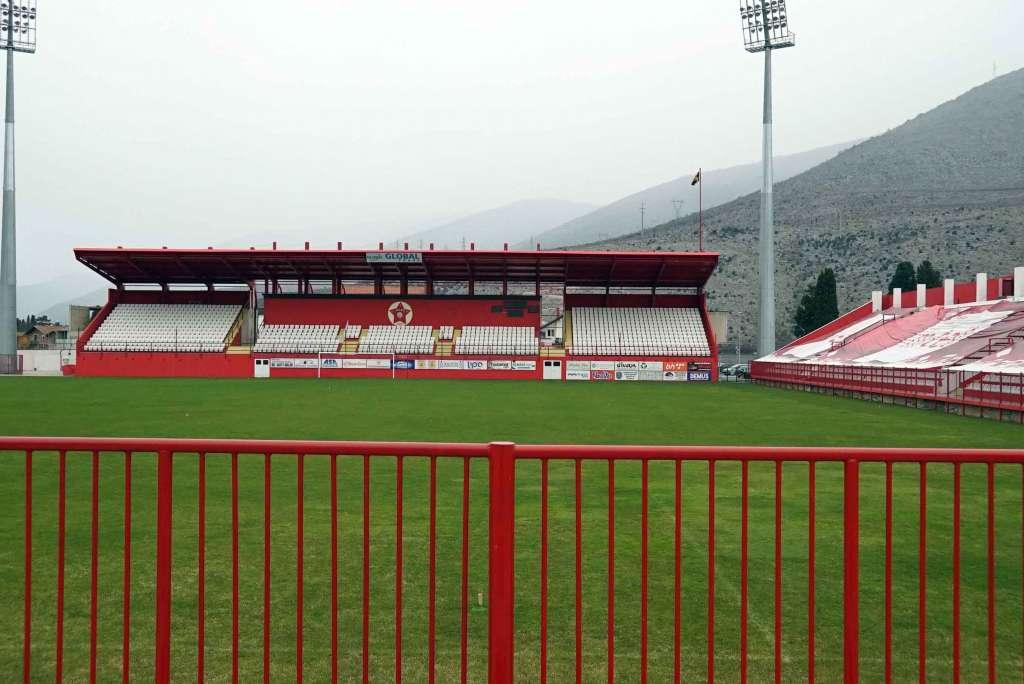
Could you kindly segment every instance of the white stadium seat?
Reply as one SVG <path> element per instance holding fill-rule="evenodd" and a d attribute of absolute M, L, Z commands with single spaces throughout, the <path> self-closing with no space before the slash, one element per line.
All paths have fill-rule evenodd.
<path fill-rule="evenodd" d="M 333 352 L 338 350 L 340 325 L 277 325 L 263 324 L 260 328 L 253 351 L 258 352 L 283 352 L 306 353 Z"/>
<path fill-rule="evenodd" d="M 695 308 L 644 308 L 638 307 L 608 308 L 574 307 L 572 311 L 572 353 L 576 355 L 619 356 L 710 356 L 710 348 L 699 310 Z"/>
<path fill-rule="evenodd" d="M 538 355 L 538 340 L 535 328 L 524 326 L 464 326 L 455 346 L 455 354 L 534 356 Z"/>
<path fill-rule="evenodd" d="M 116 304 L 85 346 L 85 351 L 104 351 L 223 352 L 228 341 L 227 337 L 241 312 L 241 305 L 177 304 L 129 304 Z"/>
<path fill-rule="evenodd" d="M 359 353 L 368 353 L 372 354 L 385 353 L 432 354 L 434 347 L 433 328 L 429 326 L 408 326 L 370 325 L 366 337 L 360 342 Z"/>

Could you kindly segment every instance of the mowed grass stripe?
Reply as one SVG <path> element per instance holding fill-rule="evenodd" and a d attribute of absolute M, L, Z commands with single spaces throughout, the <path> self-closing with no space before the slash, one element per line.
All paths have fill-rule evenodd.
<path fill-rule="evenodd" d="M 403 440 L 713 444 L 779 444 L 1016 447 L 1024 434 L 1017 426 L 750 386 L 592 385 L 466 382 L 127 380 L 22 378 L 0 382 L 0 433 L 11 434 L 120 435 Z M 312 455 L 306 459 L 305 536 L 305 673 L 312 680 L 329 674 L 330 633 L 329 460 Z M 836 463 L 817 467 L 817 669 L 823 681 L 841 673 L 842 575 L 842 471 Z M 552 677 L 571 678 L 574 670 L 574 511 L 572 462 L 550 465 L 549 671 Z M 225 454 L 207 458 L 207 673 L 213 682 L 230 676 L 230 462 Z M 405 462 L 403 674 L 413 682 L 425 679 L 429 461 L 409 457 Z M 616 669 L 622 682 L 639 677 L 640 466 L 634 462 L 616 466 Z M 996 468 L 999 678 L 1019 681 L 1021 672 L 1021 476 L 1019 466 Z M 683 666 L 686 679 L 702 678 L 705 666 L 707 539 L 707 463 L 687 463 L 683 470 Z M 589 461 L 583 467 L 584 672 L 587 682 L 605 678 L 607 555 L 607 464 Z M 244 679 L 258 678 L 262 665 L 263 459 L 245 454 L 240 459 L 240 663 Z M 372 594 L 371 670 L 375 681 L 394 678 L 394 459 L 378 459 L 372 467 L 371 520 Z M 950 679 L 952 467 L 934 464 L 928 468 L 928 678 Z M 774 465 L 750 465 L 750 675 L 759 681 L 772 675 Z M 650 676 L 658 682 L 671 676 L 674 467 L 667 462 L 650 466 Z M 785 677 L 798 679 L 806 670 L 807 466 L 784 465 L 783 628 Z M 438 460 L 438 681 L 458 676 L 462 466 L 457 459 Z M 722 462 L 716 468 L 717 518 L 716 672 L 726 680 L 738 676 L 740 464 Z M 295 459 L 274 457 L 272 503 L 273 677 L 288 678 L 294 673 Z M 963 676 L 970 681 L 986 674 L 985 466 L 963 467 Z M 361 653 L 362 459 L 349 457 L 339 461 L 340 650 L 342 679 L 358 677 Z M 917 465 L 895 468 L 894 663 L 898 680 L 917 673 Z M 65 673 L 80 679 L 88 668 L 89 458 L 73 453 L 69 461 Z M 522 682 L 536 678 L 539 649 L 539 463 L 521 462 L 517 469 L 517 671 Z M 173 652 L 176 678 L 187 678 L 195 666 L 197 459 L 182 455 L 175 464 L 175 543 Z M 34 469 L 34 673 L 39 678 L 52 677 L 56 543 L 56 455 L 37 454 Z M 100 677 L 119 675 L 123 459 L 113 454 L 101 457 L 100 564 Z M 132 675 L 142 679 L 152 674 L 155 464 L 152 456 L 134 457 Z M 884 466 L 866 463 L 862 468 L 862 671 L 867 680 L 881 677 Z M 0 462 L 0 600 L 10 608 L 0 616 L 3 634 L 21 634 L 23 457 L 6 455 Z M 479 681 L 486 671 L 486 612 L 476 607 L 478 595 L 486 596 L 486 463 L 472 466 L 470 568 L 470 680 Z M 11 673 L 20 670 L 20 638 L 0 643 L 0 661 Z"/>

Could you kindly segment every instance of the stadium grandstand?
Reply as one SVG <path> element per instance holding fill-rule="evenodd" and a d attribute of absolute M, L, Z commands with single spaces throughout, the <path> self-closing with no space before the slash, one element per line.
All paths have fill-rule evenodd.
<path fill-rule="evenodd" d="M 76 248 L 76 259 L 112 283 L 107 302 L 78 339 L 76 364 L 65 372 L 101 376 L 312 377 L 417 377 L 580 380 L 713 381 L 717 379 L 717 347 L 708 312 L 705 286 L 719 262 L 717 253 L 630 253 L 446 250 L 342 250 L 309 250 L 299 250 L 149 249 Z"/>
<path fill-rule="evenodd" d="M 915 292 L 872 293 L 871 301 L 752 364 L 751 373 L 755 380 L 778 385 L 837 392 L 868 398 L 878 398 L 972 414 L 1008 416 L 1024 422 L 1024 267 L 1018 267 L 1012 276 L 992 278 L 981 272 L 973 282 L 958 284 L 948 278 L 942 287 L 927 289 L 920 284 Z"/>

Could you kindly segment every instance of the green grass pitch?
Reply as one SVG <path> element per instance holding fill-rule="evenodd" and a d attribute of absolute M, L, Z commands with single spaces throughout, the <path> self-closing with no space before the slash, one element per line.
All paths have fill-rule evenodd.
<path fill-rule="evenodd" d="M 1024 446 L 1024 427 L 749 385 L 612 384 L 462 381 L 274 381 L 4 378 L 0 383 L 0 434 L 472 441 L 511 440 L 523 443 L 570 443 L 990 447 Z M 817 670 L 819 681 L 839 680 L 842 666 L 842 479 L 838 463 L 817 466 Z M 323 681 L 330 671 L 328 459 L 309 455 L 305 475 L 305 674 L 310 681 Z M 620 682 L 638 680 L 640 616 L 640 465 L 626 462 L 616 466 L 615 671 Z M 996 468 L 998 679 L 1022 680 L 1021 467 Z M 554 461 L 550 471 L 549 671 L 553 681 L 572 680 L 574 631 L 573 466 Z M 384 457 L 373 462 L 371 506 L 371 680 L 394 679 L 395 460 Z M 426 680 L 428 462 L 410 457 L 404 464 L 404 676 L 409 682 Z M 803 680 L 807 667 L 807 465 L 784 466 L 783 591 L 783 680 Z M 927 677 L 951 680 L 951 609 L 952 467 L 928 467 Z M 688 463 L 683 471 L 683 665 L 685 681 L 703 680 L 706 664 L 707 464 Z M 750 466 L 750 672 L 753 682 L 770 678 L 773 665 L 774 465 Z M 593 461 L 583 466 L 584 680 L 603 681 L 606 676 L 607 464 Z M 64 673 L 71 682 L 85 678 L 88 666 L 89 572 L 89 458 L 83 453 L 69 455 Z M 295 676 L 295 458 L 277 457 L 273 463 L 272 558 L 272 655 L 274 680 Z M 229 458 L 208 456 L 207 679 L 225 681 L 230 675 L 230 521 Z M 986 670 L 985 467 L 964 466 L 962 502 L 962 680 L 983 680 Z M 722 462 L 716 469 L 716 672 L 722 682 L 738 679 L 740 465 Z M 175 462 L 173 650 L 175 680 L 193 678 L 196 654 L 197 458 L 183 454 Z M 917 678 L 918 465 L 895 466 L 894 669 L 899 681 Z M 120 676 L 123 459 L 120 455 L 101 455 L 99 591 L 99 679 Z M 33 679 L 53 678 L 56 557 L 56 455 L 37 454 L 34 461 Z M 0 459 L 0 660 L 5 679 L 20 676 L 24 458 L 4 453 Z M 672 669 L 673 465 L 650 465 L 650 681 L 669 681 Z M 519 681 L 535 681 L 539 656 L 539 464 L 521 463 L 517 470 L 516 667 Z M 459 556 L 461 545 L 461 462 L 438 459 L 438 681 L 454 681 L 459 665 Z M 243 682 L 257 679 L 262 669 L 262 458 L 242 455 L 240 468 L 241 668 Z M 339 460 L 341 676 L 345 682 L 358 679 L 361 647 L 362 461 L 343 457 Z M 132 673 L 138 680 L 152 677 L 155 465 L 151 456 L 137 455 L 133 467 Z M 866 463 L 861 474 L 861 669 L 864 682 L 881 679 L 884 467 Z M 486 463 L 473 462 L 471 480 L 469 663 L 471 681 L 484 681 L 486 669 L 486 571 Z"/>

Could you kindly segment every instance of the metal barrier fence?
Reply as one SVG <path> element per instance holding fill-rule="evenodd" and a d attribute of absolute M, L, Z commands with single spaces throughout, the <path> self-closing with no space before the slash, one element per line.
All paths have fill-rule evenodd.
<path fill-rule="evenodd" d="M 17 354 L 0 354 L 0 375 L 16 375 L 22 373 L 23 366 L 22 357 Z"/>
<path fill-rule="evenodd" d="M 488 462 L 488 600 L 487 605 L 488 681 L 503 684 L 519 679 L 547 682 L 549 667 L 549 464 L 560 461 L 573 465 L 575 584 L 575 681 L 583 681 L 583 543 L 581 507 L 584 463 L 597 462 L 607 466 L 607 677 L 613 682 L 616 670 L 616 601 L 615 476 L 617 463 L 640 464 L 640 639 L 638 656 L 640 682 L 648 679 L 649 537 L 649 467 L 654 462 L 674 463 L 673 681 L 681 681 L 682 464 L 695 461 L 707 463 L 707 596 L 706 669 L 708 682 L 715 680 L 716 640 L 716 467 L 737 461 L 741 470 L 739 653 L 740 681 L 748 680 L 750 464 L 774 466 L 774 583 L 773 667 L 775 682 L 783 679 L 782 590 L 783 463 L 807 464 L 807 678 L 815 680 L 816 552 L 816 465 L 833 462 L 842 465 L 842 640 L 844 681 L 858 682 L 860 663 L 861 464 L 885 465 L 884 674 L 891 682 L 893 669 L 893 464 L 919 465 L 919 521 L 927 520 L 927 473 L 931 464 L 950 464 L 953 470 L 951 564 L 952 617 L 950 654 L 954 681 L 959 681 L 961 653 L 961 466 L 972 463 L 985 468 L 987 665 L 988 681 L 996 681 L 995 466 L 1024 465 L 1024 450 L 609 446 L 346 442 L 246 440 L 0 437 L 0 452 L 22 453 L 25 462 L 24 493 L 23 678 L 28 683 L 32 675 L 32 593 L 41 589 L 33 580 L 33 457 L 44 452 L 58 454 L 55 669 L 60 682 L 64 644 L 67 472 L 68 454 L 85 453 L 90 459 L 90 526 L 89 679 L 96 682 L 100 459 L 120 454 L 124 461 L 121 677 L 130 681 L 131 576 L 141 568 L 132 564 L 132 455 L 157 454 L 154 669 L 157 682 L 170 682 L 173 530 L 172 465 L 175 459 L 196 459 L 198 468 L 197 646 L 196 675 L 204 681 L 206 648 L 206 458 L 213 453 L 230 456 L 231 514 L 231 669 L 233 682 L 239 679 L 239 459 L 263 460 L 262 659 L 264 681 L 269 681 L 271 667 L 270 616 L 271 460 L 285 457 L 295 462 L 295 678 L 303 680 L 304 476 L 306 458 L 313 456 L 330 459 L 330 556 L 331 680 L 338 681 L 338 459 L 359 458 L 362 463 L 361 677 L 370 681 L 370 543 L 371 461 L 390 458 L 395 464 L 395 539 L 403 540 L 403 462 L 411 457 L 429 460 L 428 679 L 435 682 L 436 634 L 437 458 L 462 460 L 462 488 L 459 669 L 461 681 L 467 681 L 469 650 L 467 644 L 470 459 Z M 540 467 L 539 582 L 539 671 L 515 673 L 516 517 L 517 463 L 532 462 Z M 921 523 L 919 534 L 918 661 L 923 681 L 926 661 L 927 530 Z M 396 682 L 402 678 L 403 582 L 403 544 L 395 546 L 394 654 Z"/>
<path fill-rule="evenodd" d="M 754 361 L 751 365 L 751 375 L 755 380 L 914 399 L 920 399 L 948 405 L 966 405 L 1002 411 L 1024 411 L 1024 374 L 967 372 L 954 370 L 848 366 Z M 1024 423 L 1024 412 L 1018 418 Z"/>

